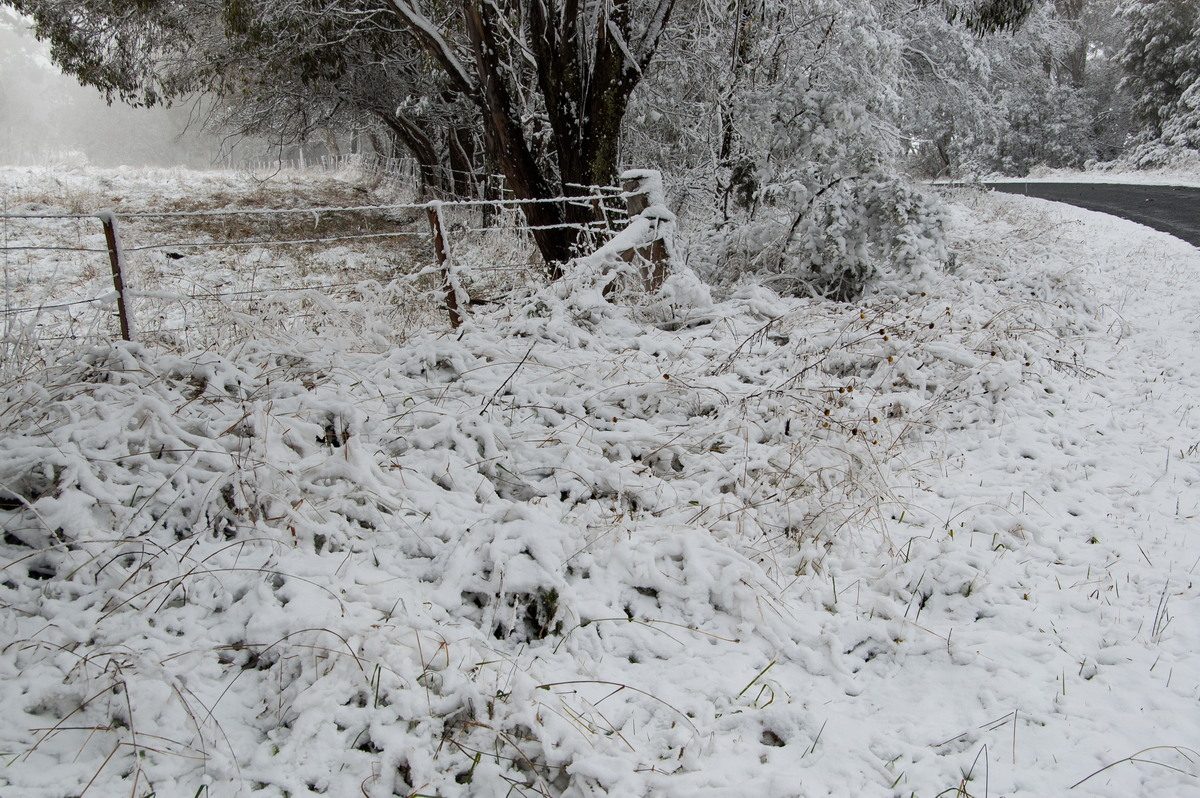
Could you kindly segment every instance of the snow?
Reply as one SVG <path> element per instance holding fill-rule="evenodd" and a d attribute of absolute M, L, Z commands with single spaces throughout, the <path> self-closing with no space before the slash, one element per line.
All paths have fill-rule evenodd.
<path fill-rule="evenodd" d="M 1036 166 L 1027 177 L 1017 178 L 997 175 L 983 178 L 983 182 L 1008 183 L 1039 182 L 1066 183 L 1090 183 L 1200 187 L 1200 163 L 1180 163 L 1179 165 L 1144 169 L 1131 169 L 1118 165 L 1098 164 L 1088 170 L 1054 169 Z"/>
<path fill-rule="evenodd" d="M 1070 207 L 962 189 L 950 192 L 954 264 L 928 282 L 850 304 L 782 298 L 754 284 L 717 299 L 685 269 L 656 293 L 609 303 L 596 292 L 537 285 L 449 330 L 435 315 L 365 337 L 331 319 L 309 336 L 245 336 L 205 347 L 88 339 L 31 364 L 6 363 L 0 401 L 0 622 L 1 794 L 37 797 L 80 795 L 794 796 L 995 795 L 1190 795 L 1200 789 L 1200 618 L 1195 570 L 1200 562 L 1200 363 L 1200 251 L 1162 233 Z M 21 274 L 23 292 L 76 285 L 50 253 Z M 395 290 L 353 300 L 355 316 L 389 320 Z M 177 262 L 200 282 L 214 265 L 196 255 Z M 319 256 L 294 268 L 326 268 Z"/>

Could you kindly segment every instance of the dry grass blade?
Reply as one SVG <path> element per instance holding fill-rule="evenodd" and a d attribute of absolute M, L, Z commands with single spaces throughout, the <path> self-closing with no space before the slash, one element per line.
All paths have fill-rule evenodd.
<path fill-rule="evenodd" d="M 1172 751 L 1180 755 L 1190 763 L 1195 763 L 1200 757 L 1200 753 L 1193 749 L 1181 746 L 1152 746 L 1138 751 L 1131 755 L 1110 763 L 1090 774 L 1072 785 L 1069 789 L 1074 789 L 1100 774 L 1117 766 L 1128 763 L 1139 763 L 1152 765 L 1195 778 L 1200 778 L 1200 773 L 1193 770 L 1188 770 L 1166 763 L 1142 758 L 1144 754 L 1156 751 Z"/>

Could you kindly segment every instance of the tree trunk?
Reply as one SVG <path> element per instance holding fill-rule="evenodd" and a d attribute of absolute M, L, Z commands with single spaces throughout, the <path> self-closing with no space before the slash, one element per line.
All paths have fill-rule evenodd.
<path fill-rule="evenodd" d="M 631 61 L 627 43 L 616 41 L 621 31 L 629 28 L 629 0 L 612 0 L 606 16 L 597 21 L 593 39 L 586 38 L 581 31 L 585 9 L 570 1 L 560 8 L 557 4 L 530 3 L 531 49 L 538 64 L 538 81 L 554 138 L 562 196 L 590 194 L 589 186 L 609 185 L 617 173 L 620 128 L 632 92 L 640 77 L 640 65 Z M 564 215 L 570 223 L 578 225 L 593 221 L 594 210 L 569 204 Z"/>
<path fill-rule="evenodd" d="M 606 4 L 585 3 L 580 0 L 461 0 L 462 27 L 440 27 L 418 9 L 416 0 L 390 0 L 394 11 L 432 60 L 440 66 L 455 91 L 471 98 L 481 109 L 484 144 L 488 155 L 500 168 L 519 200 L 550 199 L 586 192 L 588 186 L 611 182 L 617 170 L 620 127 L 632 92 L 647 67 L 673 11 L 675 0 L 657 0 L 632 20 L 629 0 L 607 0 Z M 591 210 L 555 202 L 522 204 L 522 209 L 552 277 L 561 276 L 561 265 L 572 256 L 578 231 L 564 225 L 591 220 Z M 540 95 L 553 137 L 557 174 L 547 174 L 525 135 L 523 113 L 537 106 L 514 99 L 532 91 Z"/>
<path fill-rule="evenodd" d="M 472 129 L 459 127 L 450 129 L 447 144 L 451 183 L 456 197 L 472 199 L 478 198 L 481 194 L 476 178 L 474 164 L 475 142 Z"/>
<path fill-rule="evenodd" d="M 330 127 L 324 127 L 320 130 L 325 142 L 326 148 L 331 158 L 335 161 L 341 157 L 341 151 L 337 139 L 336 133 Z"/>
<path fill-rule="evenodd" d="M 440 168 L 440 161 L 433 143 L 417 125 L 399 113 L 377 113 L 379 117 L 392 132 L 396 139 L 403 144 L 417 161 L 421 176 L 423 187 L 427 190 L 446 192 L 451 188 L 444 183 L 444 172 Z"/>
<path fill-rule="evenodd" d="M 471 42 L 480 89 L 484 120 L 485 145 L 499 165 L 518 199 L 550 199 L 556 196 L 528 146 L 521 123 L 504 77 L 502 57 L 495 33 L 491 9 L 495 7 L 478 0 L 468 0 L 464 10 L 465 23 Z M 562 264 L 569 260 L 575 236 L 564 225 L 565 219 L 559 203 L 528 203 L 522 207 L 534 238 L 547 264 L 551 279 L 558 279 L 562 273 Z"/>

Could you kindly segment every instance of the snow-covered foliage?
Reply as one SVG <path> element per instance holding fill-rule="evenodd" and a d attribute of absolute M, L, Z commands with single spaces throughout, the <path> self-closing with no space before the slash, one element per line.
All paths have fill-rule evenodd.
<path fill-rule="evenodd" d="M 1193 2 L 1151 2 L 1147 0 L 1125 0 L 1118 11 L 1128 27 L 1128 36 L 1119 57 L 1126 73 L 1123 86 L 1132 98 L 1134 113 L 1143 128 L 1144 159 L 1148 165 L 1161 165 L 1161 157 L 1155 157 L 1155 152 L 1175 148 L 1200 149 L 1200 11 Z"/>
<path fill-rule="evenodd" d="M 894 18 L 891 23 L 904 38 L 904 106 L 901 111 L 902 129 L 911 137 L 910 162 L 919 172 L 932 177 L 989 174 L 1023 175 L 1036 166 L 1080 168 L 1089 161 L 1110 158 L 1124 143 L 1123 105 L 1114 94 L 1118 77 L 1106 39 L 1112 35 L 1108 2 L 1070 3 L 1039 3 L 1017 30 L 980 37 L 929 11 Z"/>
<path fill-rule="evenodd" d="M 899 39 L 872 3 L 843 0 L 807 0 L 798 4 L 767 1 L 739 5 L 735 20 L 716 22 L 723 12 L 717 8 L 688 19 L 688 27 L 675 34 L 635 108 L 630 150 L 650 163 L 666 162 L 685 228 L 696 232 L 688 260 L 708 281 L 727 285 L 748 272 L 767 278 L 774 289 L 787 294 L 853 299 L 886 277 L 911 282 L 939 264 L 944 255 L 938 207 L 898 175 L 896 160 L 899 148 L 893 121 L 899 102 Z"/>
<path fill-rule="evenodd" d="M 1178 706 L 1195 700 L 1194 525 L 1198 422 L 1185 411 L 1200 384 L 1186 341 L 1194 334 L 1196 257 L 1130 225 L 1112 239 L 1086 217 L 1032 211 L 1019 199 L 964 194 L 952 205 L 955 271 L 931 276 L 926 290 L 849 304 L 787 297 L 747 284 L 719 302 L 684 269 L 657 291 L 615 306 L 596 293 L 542 285 L 470 317 L 461 330 L 408 330 L 389 341 L 337 332 L 180 350 L 160 341 L 83 343 L 0 387 L 0 626 L 1 792 L 16 795 L 632 796 L 982 794 L 1045 795 L 1084 781 L 1090 795 L 1183 794 L 1198 784 L 1189 750 L 1200 729 Z"/>
<path fill-rule="evenodd" d="M 887 151 L 873 127 L 879 123 L 862 106 L 842 101 L 825 92 L 807 92 L 797 96 L 777 97 L 756 107 L 770 108 L 773 125 L 769 148 L 760 158 L 765 170 L 754 181 L 760 186 L 754 197 L 752 212 L 744 225 L 720 230 L 724 264 L 745 264 L 741 270 L 770 275 L 770 285 L 781 292 L 851 300 L 882 277 L 899 283 L 921 278 L 946 258 L 937 203 L 889 171 Z"/>

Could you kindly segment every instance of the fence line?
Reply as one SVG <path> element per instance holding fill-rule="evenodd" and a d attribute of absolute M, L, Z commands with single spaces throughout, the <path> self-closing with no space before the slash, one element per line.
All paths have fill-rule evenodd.
<path fill-rule="evenodd" d="M 433 200 L 420 203 L 401 203 L 355 206 L 327 206 L 311 208 L 254 208 L 187 211 L 154 211 L 136 212 L 110 211 L 119 219 L 205 217 L 235 216 L 262 216 L 304 214 L 317 215 L 330 213 L 399 210 L 427 210 L 434 206 L 468 208 L 495 206 L 509 206 L 518 207 L 526 205 L 563 203 L 583 205 L 590 202 L 627 198 L 627 193 L 619 189 L 613 189 L 613 193 L 586 195 L 566 195 L 550 198 L 508 199 Z M 0 219 L 95 219 L 97 214 L 42 214 L 0 213 Z"/>
<path fill-rule="evenodd" d="M 627 187 L 570 186 L 590 193 L 542 199 L 476 199 L 308 208 L 262 208 L 132 212 L 104 211 L 92 214 L 0 213 L 0 219 L 6 223 L 4 253 L 19 251 L 74 252 L 109 255 L 114 293 L 101 298 L 3 310 L 4 316 L 97 303 L 108 304 L 115 299 L 122 337 L 132 341 L 136 333 L 130 301 L 135 298 L 154 298 L 180 301 L 239 296 L 271 295 L 330 289 L 329 285 L 307 288 L 275 289 L 245 292 L 189 294 L 136 290 L 129 279 L 127 258 L 129 254 L 168 250 L 196 250 L 243 247 L 277 247 L 359 240 L 378 240 L 429 237 L 438 265 L 408 276 L 413 280 L 437 272 L 441 278 L 442 305 L 453 328 L 460 325 L 469 302 L 454 255 L 453 235 L 511 230 L 521 233 L 554 229 L 567 229 L 605 237 L 614 236 L 613 217 L 629 216 L 633 206 L 631 200 L 645 192 Z M 428 233 L 405 230 L 288 238 L 218 241 L 174 241 L 122 246 L 119 225 L 140 220 L 239 217 L 276 217 L 303 214 L 314 216 L 314 227 L 325 216 L 355 213 L 375 213 L 424 210 L 430 226 Z M 592 209 L 596 217 L 595 223 L 565 223 L 554 225 L 488 225 L 468 225 L 448 226 L 443 211 L 496 208 L 515 210 L 534 204 L 563 204 Z M 22 244 L 9 246 L 7 221 L 78 220 L 99 221 L 105 235 L 105 247 Z M 612 207 L 613 200 L 625 200 L 627 208 Z"/>
<path fill-rule="evenodd" d="M 250 171 L 287 168 L 303 170 L 319 168 L 324 171 L 335 171 L 343 169 L 358 169 L 380 177 L 396 179 L 409 182 L 414 190 L 422 188 L 423 174 L 432 173 L 442 176 L 448 184 L 464 183 L 486 190 L 493 188 L 502 195 L 511 191 L 504 176 L 497 174 L 481 174 L 477 171 L 456 169 L 444 164 L 421 166 L 416 159 L 409 157 L 391 157 L 372 152 L 361 152 L 335 156 L 322 156 L 314 162 L 295 159 L 244 161 L 241 168 Z M 621 194 L 622 189 L 617 187 L 571 183 L 563 183 L 565 188 L 597 193 Z"/>

